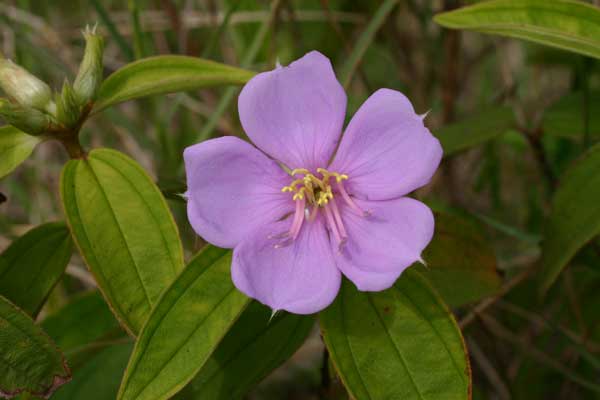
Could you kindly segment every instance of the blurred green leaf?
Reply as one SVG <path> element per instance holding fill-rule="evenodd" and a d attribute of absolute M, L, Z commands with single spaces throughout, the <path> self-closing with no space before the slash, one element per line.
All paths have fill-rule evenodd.
<path fill-rule="evenodd" d="M 505 106 L 499 106 L 492 108 L 475 112 L 470 116 L 458 122 L 441 127 L 434 132 L 435 136 L 440 140 L 444 151 L 444 156 L 449 156 L 479 145 L 496 137 L 504 133 L 515 126 L 515 118 L 511 107 Z"/>
<path fill-rule="evenodd" d="M 448 28 L 469 30 L 523 39 L 549 46 L 555 47 L 593 57 L 600 58 L 600 9 L 582 1 L 564 0 L 491 0 L 456 10 L 439 14 L 434 17 L 434 21 L 443 26 Z"/>
<path fill-rule="evenodd" d="M 36 316 L 50 293 L 63 274 L 72 255 L 73 246 L 70 233 L 66 225 L 61 222 L 44 224 L 32 229 L 24 235 L 14 241 L 0 256 L 0 295 L 5 297 L 31 316 Z"/>
<path fill-rule="evenodd" d="M 161 294 L 173 281 L 184 266 L 182 248 L 177 229 L 165 200 L 156 186 L 138 164 L 123 154 L 109 149 L 98 149 L 91 152 L 85 159 L 71 160 L 64 168 L 61 180 L 61 195 L 68 222 L 79 250 L 96 279 L 100 289 L 118 318 L 133 335 L 138 332 Z"/>
<path fill-rule="evenodd" d="M 470 399 L 470 368 L 465 346 L 460 332 L 452 315 L 441 299 L 421 275 L 412 268 L 404 272 L 393 288 L 377 293 L 359 292 L 350 281 L 344 280 L 341 291 L 334 303 L 319 315 L 325 342 L 335 366 L 352 398 L 357 399 L 449 400 Z"/>
<path fill-rule="evenodd" d="M 64 352 L 72 367 L 76 366 L 82 358 L 86 357 L 95 350 L 105 347 L 95 342 L 112 338 L 114 336 L 121 336 L 125 335 L 120 326 L 101 295 L 96 291 L 90 291 L 72 299 L 68 304 L 42 321 L 41 326 Z"/>
<path fill-rule="evenodd" d="M 11 173 L 15 168 L 29 157 L 38 143 L 42 141 L 39 137 L 32 136 L 25 133 L 12 126 L 4 126 L 0 128 L 0 178 L 1 178 Z"/>
<path fill-rule="evenodd" d="M 253 301 L 233 326 L 202 369 L 194 379 L 176 398 L 183 400 L 199 399 L 224 400 L 231 400 L 242 399 L 251 388 L 295 353 L 305 340 L 314 326 L 314 320 L 312 316 L 297 315 L 286 313 L 278 314 L 271 319 L 272 311 L 267 307 Z"/>
<path fill-rule="evenodd" d="M 560 184 L 552 200 L 552 210 L 545 229 L 542 247 L 542 280 L 541 289 L 545 292 L 554 282 L 562 270 L 580 249 L 600 232 L 600 143 L 588 150 L 583 156 L 578 159 L 560 179 Z"/>
<path fill-rule="evenodd" d="M 70 372 L 62 355 L 48 336 L 24 313 L 6 299 L 0 295 L 0 397 L 12 398 L 22 392 L 27 392 L 42 396 L 48 396 L 60 386 L 70 380 Z"/>
<path fill-rule="evenodd" d="M 230 276 L 231 252 L 209 246 L 193 259 L 184 271 L 165 293 L 153 311 L 139 336 L 128 366 L 117 399 L 122 400 L 160 400 L 170 398 L 190 382 L 206 363 L 228 331 L 249 303 L 249 299 L 235 289 Z"/>
<path fill-rule="evenodd" d="M 496 259 L 493 249 L 488 242 L 481 227 L 473 221 L 445 213 L 435 213 L 435 233 L 432 241 L 423 253 L 423 258 L 427 264 L 427 267 L 418 266 L 421 272 L 433 285 L 445 301 L 451 306 L 455 307 L 479 300 L 495 293 L 501 287 L 501 279 L 497 272 Z"/>
<path fill-rule="evenodd" d="M 94 356 L 79 370 L 74 372 L 72 382 L 62 387 L 52 396 L 52 400 L 72 400 L 76 399 L 87 400 L 110 400 L 115 399 L 121 379 L 133 346 L 132 342 L 107 347 Z"/>
<path fill-rule="evenodd" d="M 167 55 L 146 58 L 127 65 L 110 75 L 102 84 L 94 108 L 95 113 L 105 108 L 125 101 L 153 95 L 183 91 L 188 91 L 208 87 L 228 85 L 240 85 L 245 83 L 255 74 L 253 72 L 199 58 L 182 56 Z"/>
<path fill-rule="evenodd" d="M 563 97 L 546 109 L 544 113 L 542 125 L 543 131 L 545 135 L 549 135 L 575 139 L 582 139 L 585 133 L 585 116 L 583 94 L 579 93 L 571 93 Z M 591 111 L 588 116 L 588 125 L 590 136 L 596 139 L 600 138 L 600 113 Z M 591 92 L 589 100 L 589 110 L 600 110 L 600 92 Z"/>
<path fill-rule="evenodd" d="M 274 0 L 270 2 L 268 17 L 263 20 L 259 28 L 254 35 L 249 45 L 245 50 L 241 63 L 242 68 L 249 68 L 254 62 L 262 46 L 280 7 L 281 0 Z M 196 141 L 200 142 L 211 137 L 213 131 L 220 119 L 227 110 L 234 99 L 238 90 L 236 87 L 230 87 L 223 92 L 217 105 L 212 113 L 202 128 Z"/>
<path fill-rule="evenodd" d="M 380 28 L 381 28 L 399 1 L 397 0 L 384 0 L 379 7 L 361 34 L 356 41 L 356 44 L 351 53 L 347 58 L 340 72 L 340 81 L 346 90 L 349 87 L 354 73 L 360 64 L 361 60 L 375 37 Z"/>

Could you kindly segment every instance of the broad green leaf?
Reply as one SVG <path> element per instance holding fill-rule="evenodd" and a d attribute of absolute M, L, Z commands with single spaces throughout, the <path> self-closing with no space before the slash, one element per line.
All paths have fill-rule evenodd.
<path fill-rule="evenodd" d="M 220 400 L 231 400 L 242 399 L 251 388 L 295 353 L 305 340 L 314 326 L 314 318 L 310 316 L 296 315 L 287 313 L 279 314 L 271 319 L 272 311 L 258 302 L 252 302 L 231 329 L 202 369 L 194 379 L 176 398 L 183 400 L 203 399 Z"/>
<path fill-rule="evenodd" d="M 12 126 L 4 126 L 0 128 L 0 178 L 1 178 L 11 173 L 15 168 L 29 157 L 37 144 L 42 141 L 39 137 L 32 136 L 25 133 Z"/>
<path fill-rule="evenodd" d="M 240 85 L 246 83 L 254 74 L 253 72 L 199 58 L 170 55 L 165 55 L 146 58 L 126 65 L 109 76 L 103 83 L 98 94 L 94 110 L 96 112 L 108 107 L 128 100 L 160 94 L 194 90 L 202 88 L 226 85 Z"/>
<path fill-rule="evenodd" d="M 560 184 L 552 200 L 552 210 L 545 229 L 542 247 L 542 290 L 546 291 L 554 282 L 562 270 L 577 252 L 580 249 L 600 232 L 600 143 L 591 148 L 571 166 L 567 172 L 560 179 Z"/>
<path fill-rule="evenodd" d="M 579 92 L 566 95 L 546 109 L 543 116 L 542 128 L 545 135 L 549 135 L 568 138 L 579 139 L 583 137 L 586 129 L 585 110 L 583 95 Z M 594 138 L 600 138 L 600 113 L 594 111 L 600 109 L 600 92 L 591 92 L 589 99 L 589 112 L 587 124 L 590 136 Z"/>
<path fill-rule="evenodd" d="M 465 400 L 470 398 L 470 369 L 465 347 L 461 334 L 451 313 L 434 290 L 417 271 L 410 269 L 405 271 L 393 287 L 383 292 L 359 292 L 350 281 L 344 280 L 340 293 L 334 303 L 319 315 L 324 339 L 334 365 L 352 398 L 359 400 L 367 399 L 438 400 Z"/>
<path fill-rule="evenodd" d="M 24 392 L 42 396 L 48 396 L 60 386 L 70 380 L 70 372 L 62 355 L 48 336 L 24 313 L 6 299 L 0 295 L 0 397 L 10 398 Z"/>
<path fill-rule="evenodd" d="M 497 106 L 497 107 L 484 110 L 475 113 L 471 116 L 459 122 L 444 126 L 434 132 L 435 136 L 440 140 L 444 151 L 444 156 L 448 156 L 468 149 L 477 146 L 498 136 L 504 133 L 515 126 L 515 118 L 512 109 L 506 106 Z"/>
<path fill-rule="evenodd" d="M 435 213 L 435 231 L 433 239 L 422 256 L 428 267 L 419 267 L 422 274 L 428 279 L 447 303 L 454 307 L 479 300 L 496 292 L 501 287 L 501 277 L 497 274 L 495 252 L 486 239 L 480 226 L 473 221 L 445 213 Z"/>
<path fill-rule="evenodd" d="M 31 316 L 37 315 L 47 297 L 64 272 L 71 257 L 73 247 L 70 233 L 64 222 L 43 224 L 31 230 L 21 237 L 17 239 L 0 255 L 0 294 L 18 306 Z"/>
<path fill-rule="evenodd" d="M 82 368 L 74 372 L 72 382 L 62 387 L 52 396 L 52 400 L 73 400 L 77 399 L 86 400 L 111 400 L 115 399 L 118 391 L 120 381 L 122 377 L 130 355 L 133 346 L 132 342 L 110 346 L 102 350 L 91 358 Z"/>
<path fill-rule="evenodd" d="M 80 363 L 81 359 L 104 346 L 100 345 L 112 338 L 125 335 L 117 321 L 100 294 L 96 291 L 91 291 L 78 296 L 57 312 L 42 321 L 41 326 L 63 351 L 73 367 Z"/>
<path fill-rule="evenodd" d="M 439 14 L 434 17 L 435 22 L 447 28 L 470 30 L 528 40 L 533 42 L 555 47 L 593 57 L 600 58 L 600 9 L 581 1 L 565 0 L 494 0 L 480 3 L 452 11 Z"/>
<path fill-rule="evenodd" d="M 117 398 L 121 400 L 160 400 L 170 398 L 190 382 L 205 364 L 225 335 L 249 303 L 249 299 L 235 289 L 230 276 L 231 252 L 209 246 L 197 256 L 164 294 L 154 309 L 138 338 Z"/>
<path fill-rule="evenodd" d="M 168 287 L 183 268 L 183 253 L 176 226 L 163 196 L 155 185 L 137 163 L 119 152 L 106 149 L 94 150 L 84 159 L 70 161 L 64 168 L 61 180 L 61 197 L 71 231 L 82 256 L 95 277 L 100 289 L 118 318 L 131 333 L 137 334 L 162 292 Z"/>

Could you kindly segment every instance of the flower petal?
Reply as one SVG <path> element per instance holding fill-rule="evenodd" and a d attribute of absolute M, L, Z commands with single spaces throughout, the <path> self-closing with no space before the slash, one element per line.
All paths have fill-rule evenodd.
<path fill-rule="evenodd" d="M 387 200 L 403 196 L 428 183 L 439 165 L 442 155 L 442 149 L 439 142 L 424 125 L 422 117 L 416 114 L 410 102 L 402 93 L 388 89 L 380 89 L 367 99 L 349 123 L 332 164 L 329 169 L 341 173 L 347 174 L 350 178 L 347 183 L 348 189 L 355 196 L 370 200 Z"/>
<path fill-rule="evenodd" d="M 336 78 L 329 60 L 319 52 L 313 51 L 286 67 L 278 67 L 274 70 L 258 74 L 245 85 L 239 97 L 238 104 L 241 123 L 246 133 L 256 146 L 270 155 L 286 164 L 290 169 L 301 168 L 315 169 L 326 166 L 335 148 L 341 134 L 345 116 L 346 102 L 346 94 Z"/>
<path fill-rule="evenodd" d="M 431 240 L 434 232 L 434 219 L 431 210 L 424 204 L 413 199 L 407 197 L 385 201 L 370 201 L 356 200 L 357 204 L 364 210 L 368 210 L 372 214 L 367 217 L 361 217 L 350 211 L 348 207 L 341 205 L 340 210 L 347 233 L 348 240 L 341 251 L 335 249 L 336 259 L 336 264 L 346 277 L 353 281 L 359 290 L 366 291 L 377 291 L 389 288 L 406 268 L 420 259 L 421 253 Z"/>
<path fill-rule="evenodd" d="M 289 184 L 290 178 L 279 165 L 251 145 L 235 137 L 224 137 L 203 142 L 186 148 L 184 154 L 188 188 L 188 218 L 195 231 L 207 241 L 220 247 L 231 248 L 238 244 L 244 237 L 262 225 L 275 221 L 294 210 L 294 204 L 289 195 L 281 192 L 282 187 Z"/>
<path fill-rule="evenodd" d="M 254 298 L 275 310 L 284 310 L 299 314 L 312 314 L 326 308 L 335 298 L 339 290 L 341 279 L 341 272 L 336 268 L 326 231 L 319 218 L 310 223 L 305 222 L 297 239 L 291 245 L 275 249 L 274 245 L 282 240 L 270 239 L 269 236 L 290 229 L 290 220 L 277 222 L 261 228 L 243 241 L 234 250 L 232 265 L 232 279 L 237 288 L 250 297 Z"/>

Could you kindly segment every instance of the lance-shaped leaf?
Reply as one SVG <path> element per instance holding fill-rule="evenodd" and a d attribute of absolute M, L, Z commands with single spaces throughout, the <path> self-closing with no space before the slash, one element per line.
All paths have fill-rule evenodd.
<path fill-rule="evenodd" d="M 127 65 L 118 70 L 107 78 L 103 83 L 98 94 L 94 110 L 96 112 L 108 107 L 128 100 L 160 94 L 194 90 L 207 87 L 226 85 L 240 85 L 246 83 L 254 74 L 253 72 L 199 58 L 180 56 L 166 55 L 146 58 Z"/>
<path fill-rule="evenodd" d="M 0 295 L 0 397 L 11 398 L 23 392 L 41 396 L 49 396 L 60 386 L 70 380 L 70 372 L 62 355 L 50 338 L 24 313 L 6 299 Z"/>
<path fill-rule="evenodd" d="M 122 377 L 133 346 L 132 342 L 113 345 L 105 348 L 96 354 L 80 369 L 74 372 L 72 381 L 69 384 L 62 387 L 52 396 L 52 400 L 73 400 L 77 399 L 86 400 L 108 400 L 116 397 L 120 381 Z"/>
<path fill-rule="evenodd" d="M 560 179 L 560 184 L 552 200 L 552 210 L 545 229 L 542 247 L 542 291 L 546 291 L 554 282 L 562 270 L 579 250 L 595 236 L 600 234 L 600 143 L 591 148 L 571 166 L 567 172 Z"/>
<path fill-rule="evenodd" d="M 272 310 L 257 302 L 252 302 L 231 329 L 202 369 L 193 380 L 176 398 L 183 400 L 203 399 L 220 400 L 231 400 L 242 399 L 250 389 L 295 353 L 305 340 L 314 326 L 314 320 L 313 316 L 298 315 L 287 313 L 278 314 L 272 318 Z"/>
<path fill-rule="evenodd" d="M 12 126 L 4 126 L 0 128 L 0 178 L 1 178 L 11 173 L 15 168 L 29 157 L 37 144 L 42 141 L 39 137 L 32 136 L 25 133 Z"/>
<path fill-rule="evenodd" d="M 249 302 L 248 298 L 235 289 L 230 276 L 231 252 L 209 246 L 197 256 L 164 294 L 154 309 L 138 338 L 119 392 L 118 400 L 161 400 L 170 398 L 185 386 L 202 368 L 230 328 L 234 324 Z"/>
<path fill-rule="evenodd" d="M 501 280 L 496 268 L 496 258 L 493 249 L 488 242 L 481 227 L 473 221 L 446 213 L 436 213 L 435 220 L 435 233 L 432 241 L 422 255 L 428 267 L 418 266 L 423 276 L 427 278 L 437 290 L 443 299 L 451 306 L 457 307 L 493 294 L 500 288 Z"/>
<path fill-rule="evenodd" d="M 85 159 L 71 160 L 64 168 L 61 180 L 61 195 L 66 216 L 76 243 L 86 263 L 95 277 L 100 289 L 118 318 L 131 333 L 137 333 L 149 315 L 151 309 L 163 291 L 168 287 L 183 268 L 183 255 L 177 229 L 167 205 L 159 190 L 137 163 L 119 152 L 105 149 L 91 151 Z"/>
<path fill-rule="evenodd" d="M 438 24 L 449 28 L 469 30 L 518 38 L 594 57 L 600 59 L 600 9 L 582 1 L 564 0 L 494 0 L 483 2 L 456 10 L 436 15 L 434 19 Z"/>
<path fill-rule="evenodd" d="M 17 239 L 0 255 L 0 295 L 5 297 L 32 316 L 37 315 L 45 300 L 64 272 L 72 254 L 72 242 L 70 233 L 64 222 L 43 224 L 31 230 L 21 237 Z"/>
<path fill-rule="evenodd" d="M 435 135 L 440 141 L 444 150 L 444 156 L 449 156 L 482 144 L 499 136 L 515 126 L 515 119 L 514 114 L 511 108 L 506 106 L 498 106 L 498 107 L 477 111 L 474 115 L 455 123 L 444 126 L 434 132 Z"/>
<path fill-rule="evenodd" d="M 386 291 L 374 293 L 360 292 L 348 281 L 344 280 L 341 291 L 334 303 L 319 315 L 323 335 L 332 360 L 351 397 L 357 400 L 370 399 L 466 400 L 470 398 L 470 368 L 462 336 L 451 313 L 434 290 L 417 271 L 410 269 L 405 271 L 395 285 Z"/>

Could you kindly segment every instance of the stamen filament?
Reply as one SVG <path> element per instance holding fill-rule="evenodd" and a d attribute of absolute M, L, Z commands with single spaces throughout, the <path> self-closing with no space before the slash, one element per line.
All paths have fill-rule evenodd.
<path fill-rule="evenodd" d="M 364 211 L 359 207 L 356 204 L 348 194 L 346 191 L 342 182 L 338 182 L 338 189 L 343 198 L 346 202 L 352 211 L 353 211 L 358 215 L 364 217 L 365 217 L 371 214 L 369 213 Z"/>
<path fill-rule="evenodd" d="M 335 199 L 332 198 L 330 203 L 332 209 L 332 213 L 337 224 L 337 226 L 344 241 L 346 240 L 348 236 L 344 225 L 337 205 Z"/>
<path fill-rule="evenodd" d="M 290 231 L 290 236 L 292 237 L 292 241 L 296 239 L 299 233 L 305 216 L 304 211 L 306 202 L 303 198 L 302 200 L 296 202 L 296 209 L 293 222 Z"/>
<path fill-rule="evenodd" d="M 324 207 L 326 219 L 329 227 L 329 228 L 338 244 L 342 243 L 342 239 L 339 232 L 333 217 L 331 211 L 328 206 Z"/>

